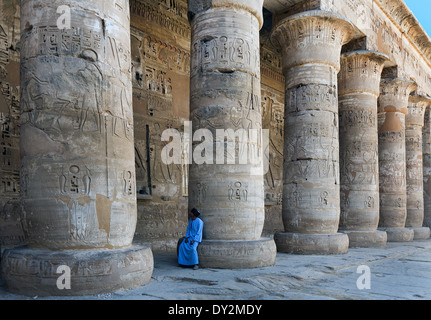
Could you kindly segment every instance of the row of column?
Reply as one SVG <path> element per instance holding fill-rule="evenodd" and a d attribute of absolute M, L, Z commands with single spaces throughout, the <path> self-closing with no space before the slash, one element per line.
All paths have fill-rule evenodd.
<path fill-rule="evenodd" d="M 279 22 L 272 34 L 273 41 L 281 48 L 283 55 L 283 70 L 286 80 L 284 184 L 283 195 L 283 218 L 285 231 L 275 235 L 278 250 L 283 252 L 309 254 L 322 254 L 345 253 L 349 247 L 368 247 L 385 245 L 387 241 L 408 241 L 430 238 L 429 227 L 422 227 L 424 219 L 422 167 L 422 130 L 425 110 L 431 99 L 424 96 L 410 95 L 417 87 L 416 82 L 405 79 L 381 79 L 381 74 L 388 57 L 381 53 L 364 50 L 347 53 L 340 56 L 341 47 L 352 38 L 352 25 L 341 16 L 331 12 L 310 11 L 294 15 Z"/>
<path fill-rule="evenodd" d="M 283 216 L 285 231 L 275 235 L 275 240 L 261 237 L 264 220 L 264 202 L 263 163 L 232 164 L 228 160 L 241 158 L 241 151 L 263 156 L 263 139 L 250 140 L 233 151 L 222 152 L 222 164 L 208 162 L 190 165 L 189 188 L 189 207 L 199 207 L 204 221 L 204 240 L 198 247 L 202 267 L 227 268 L 253 268 L 273 265 L 277 251 L 311 254 L 345 253 L 350 245 L 359 246 L 383 245 L 387 240 L 411 240 L 417 234 L 429 235 L 429 229 L 422 229 L 423 209 L 421 170 L 421 143 L 424 107 L 429 101 L 423 97 L 408 99 L 415 86 L 412 81 L 397 79 L 380 79 L 386 56 L 377 52 L 361 51 L 340 55 L 341 47 L 353 36 L 353 25 L 336 13 L 315 10 L 289 16 L 273 28 L 272 39 L 282 50 L 286 84 Z M 149 281 L 154 265 L 150 248 L 131 246 L 136 222 L 136 194 L 133 155 L 133 115 L 131 101 L 130 53 L 128 1 L 110 5 L 96 1 L 25 1 L 21 2 L 22 47 L 21 82 L 23 112 L 21 140 L 22 167 L 21 174 L 23 217 L 29 247 L 7 250 L 2 260 L 3 279 L 11 291 L 31 295 L 76 295 L 106 292 L 143 285 Z M 213 0 L 188 3 L 192 34 L 191 61 L 191 118 L 194 130 L 208 129 L 213 135 L 200 131 L 208 149 L 213 151 L 226 144 L 226 140 L 212 140 L 220 129 L 262 132 L 259 41 L 259 31 L 263 23 L 262 10 L 263 0 Z M 60 3 L 73 8 L 72 28 L 56 33 L 45 26 L 55 26 L 58 18 L 57 11 Z M 70 267 L 73 282 L 71 291 L 58 291 L 58 266 Z M 56 34 L 63 42 L 55 42 Z"/>
<path fill-rule="evenodd" d="M 352 24 L 339 14 L 315 10 L 292 15 L 282 20 L 274 27 L 271 36 L 272 42 L 282 50 L 285 80 L 285 128 L 283 198 L 282 215 L 285 231 L 276 234 L 274 238 L 278 251 L 305 254 L 334 254 L 347 252 L 349 246 L 361 247 L 382 246 L 388 241 L 407 241 L 429 237 L 429 228 L 422 228 L 423 214 L 421 143 L 424 108 L 429 101 L 425 97 L 409 96 L 416 88 L 416 82 L 404 79 L 381 79 L 384 63 L 390 59 L 382 53 L 365 50 L 340 55 L 342 46 L 351 40 L 354 32 Z M 258 31 L 261 24 L 260 3 L 247 4 L 242 1 L 219 0 L 216 5 L 197 7 L 192 13 L 191 117 L 194 129 L 261 129 Z M 193 165 L 190 169 L 190 187 L 192 191 L 204 188 L 206 199 L 190 197 L 188 206 L 202 209 L 205 225 L 204 240 L 199 248 L 202 265 L 230 268 L 264 266 L 273 262 L 274 250 L 271 240 L 260 238 L 263 220 L 263 175 L 251 175 L 253 167 L 241 165 Z M 215 148 L 227 141 L 214 141 Z"/>

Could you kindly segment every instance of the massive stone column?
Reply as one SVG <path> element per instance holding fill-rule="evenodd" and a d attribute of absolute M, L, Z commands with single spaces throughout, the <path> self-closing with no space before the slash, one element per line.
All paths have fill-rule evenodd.
<path fill-rule="evenodd" d="M 200 264 L 204 267 L 223 268 L 250 268 L 267 266 L 275 264 L 276 249 L 274 240 L 261 238 L 264 221 L 264 185 L 262 163 L 253 162 L 248 153 L 262 156 L 262 145 L 261 136 L 262 130 L 259 41 L 259 31 L 262 25 L 262 0 L 255 1 L 235 0 L 200 1 L 190 0 L 189 5 L 189 13 L 192 33 L 191 90 L 191 118 L 193 126 L 193 162 L 190 166 L 189 177 L 189 208 L 196 207 L 202 212 L 201 218 L 204 222 L 203 241 L 198 248 Z M 240 141 L 244 138 L 249 139 L 234 146 L 236 133 Z"/>
<path fill-rule="evenodd" d="M 430 106 L 428 106 L 425 111 L 423 133 L 422 132 L 423 142 L 423 186 L 424 208 L 424 217 L 423 226 L 431 228 L 431 119 L 430 117 L 431 113 Z"/>
<path fill-rule="evenodd" d="M 21 102 L 22 106 L 21 127 L 21 201 L 23 213 L 22 221 L 29 247 L 6 251 L 2 260 L 2 277 L 8 289 L 13 292 L 28 295 L 88 295 L 138 287 L 150 281 L 153 267 L 153 257 L 150 248 L 132 245 L 137 216 L 136 205 L 135 174 L 130 50 L 130 21 L 128 1 L 91 1 L 23 0 L 21 4 Z M 66 274 L 70 270 L 70 288 L 57 286 L 62 271 Z"/>
<path fill-rule="evenodd" d="M 431 98 L 421 95 L 415 94 L 410 96 L 408 105 L 408 109 L 406 117 L 406 179 L 407 201 L 407 210 L 406 227 L 414 230 L 414 240 L 427 239 L 431 236 L 429 227 L 423 227 L 424 216 L 423 159 L 423 141 L 422 132 L 424 124 L 424 116 L 426 107 L 431 104 Z"/>
<path fill-rule="evenodd" d="M 377 101 L 380 91 L 381 74 L 384 64 L 389 59 L 386 55 L 373 51 L 361 50 L 343 54 L 341 58 L 341 70 L 338 76 L 339 90 L 340 146 L 340 177 L 341 213 L 339 230 L 349 235 L 349 247 L 375 247 L 385 245 L 387 240 L 386 232 L 377 230 L 379 219 L 378 139 L 377 124 Z"/>
<path fill-rule="evenodd" d="M 380 95 L 378 100 L 379 170 L 380 210 L 380 214 L 379 229 L 387 232 L 388 241 L 412 241 L 414 234 L 413 230 L 405 228 L 407 209 L 406 204 L 407 200 L 406 191 L 406 155 L 405 132 L 405 118 L 407 111 L 409 94 L 416 88 L 416 82 L 404 79 L 397 78 L 393 79 L 381 79 Z"/>
<path fill-rule="evenodd" d="M 353 30 L 351 23 L 340 15 L 330 12 L 315 10 L 292 15 L 282 20 L 273 28 L 272 41 L 281 48 L 283 57 L 283 71 L 286 79 L 284 180 L 282 215 L 285 231 L 274 235 L 278 250 L 282 252 L 304 254 L 328 254 L 345 253 L 348 249 L 348 235 L 337 232 L 340 218 L 338 98 L 337 75 L 340 68 L 340 56 L 341 48 L 351 37 Z"/>

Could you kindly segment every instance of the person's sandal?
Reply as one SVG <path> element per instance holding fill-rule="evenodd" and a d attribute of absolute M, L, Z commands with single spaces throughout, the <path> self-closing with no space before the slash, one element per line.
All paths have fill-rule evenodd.
<path fill-rule="evenodd" d="M 199 268 L 198 264 L 197 266 L 196 264 L 193 268 L 193 270 L 198 270 Z"/>

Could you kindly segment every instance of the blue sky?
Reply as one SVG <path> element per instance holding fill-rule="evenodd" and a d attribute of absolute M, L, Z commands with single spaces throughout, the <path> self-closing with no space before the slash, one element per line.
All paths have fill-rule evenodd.
<path fill-rule="evenodd" d="M 431 39 L 431 0 L 404 0 L 404 1 L 410 9 L 421 24 L 422 26 L 430 37 Z"/>

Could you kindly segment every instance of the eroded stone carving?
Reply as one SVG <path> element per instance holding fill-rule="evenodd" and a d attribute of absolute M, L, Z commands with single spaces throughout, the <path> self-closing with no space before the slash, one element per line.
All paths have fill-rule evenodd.
<path fill-rule="evenodd" d="M 408 109 L 406 116 L 406 181 L 407 203 L 407 214 L 405 227 L 414 229 L 414 239 L 428 239 L 430 235 L 429 227 L 423 227 L 424 217 L 424 210 L 423 157 L 424 152 L 422 135 L 424 124 L 424 119 L 426 107 L 431 104 L 431 98 L 423 95 L 414 94 L 409 97 Z"/>
<path fill-rule="evenodd" d="M 130 66 L 130 35 L 128 1 L 116 1 L 108 3 L 74 1 L 73 5 L 72 28 L 62 30 L 56 27 L 58 2 L 53 1 L 21 1 L 22 35 L 21 68 L 21 182 L 23 189 L 21 196 L 22 220 L 28 248 L 11 249 L 2 265 L 2 277 L 12 292 L 29 295 L 78 295 L 109 292 L 119 287 L 130 288 L 148 283 L 152 270 L 152 253 L 149 247 L 132 247 L 137 215 L 136 202 L 131 73 Z M 55 285 L 54 271 L 47 266 L 55 264 L 60 254 L 72 266 L 79 255 L 82 260 L 78 263 L 96 264 L 96 269 L 105 265 L 98 274 L 88 274 L 88 282 L 72 285 L 72 290 L 60 292 Z M 140 276 L 129 281 L 121 280 L 123 273 L 132 271 L 125 266 L 115 266 L 118 255 L 126 259 L 136 259 L 136 268 L 131 268 Z M 102 275 L 104 284 L 94 287 L 87 285 L 92 281 L 97 282 Z M 86 252 L 91 261 L 77 253 L 76 248 Z M 40 265 L 41 269 L 35 273 L 31 272 L 34 264 Z M 80 272 L 74 269 L 72 277 Z M 26 261 L 21 264 L 15 261 Z"/>
<path fill-rule="evenodd" d="M 341 70 L 338 76 L 339 88 L 340 146 L 340 171 L 341 181 L 340 190 L 341 200 L 340 207 L 341 213 L 339 230 L 349 235 L 349 247 L 364 247 L 385 246 L 387 239 L 386 233 L 377 230 L 379 219 L 379 183 L 377 117 L 377 100 L 379 93 L 380 77 L 384 64 L 389 59 L 386 55 L 376 52 L 363 50 L 344 53 L 341 57 Z"/>
<path fill-rule="evenodd" d="M 352 25 L 343 17 L 330 12 L 315 10 L 293 15 L 282 20 L 274 27 L 272 35 L 273 42 L 279 45 L 283 54 L 283 70 L 286 80 L 285 123 L 283 217 L 285 232 L 276 233 L 275 238 L 278 250 L 284 252 L 307 254 L 318 253 L 330 254 L 348 252 L 348 238 L 346 234 L 337 233 L 340 215 L 339 162 L 337 73 L 340 67 L 340 47 L 350 39 L 352 32 Z"/>
<path fill-rule="evenodd" d="M 409 94 L 417 87 L 416 83 L 412 81 L 398 78 L 392 79 L 383 78 L 381 82 L 381 92 L 378 101 L 379 168 L 380 210 L 380 215 L 379 228 L 387 232 L 388 241 L 412 241 L 414 234 L 412 230 L 405 228 L 407 211 L 406 204 L 406 163 L 405 118 L 407 111 Z"/>

